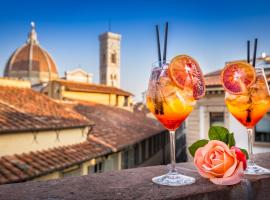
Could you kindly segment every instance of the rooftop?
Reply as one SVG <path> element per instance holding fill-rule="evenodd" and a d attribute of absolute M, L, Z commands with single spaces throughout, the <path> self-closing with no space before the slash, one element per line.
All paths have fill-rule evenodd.
<path fill-rule="evenodd" d="M 105 85 L 79 82 L 65 80 L 61 79 L 56 79 L 58 80 L 53 80 L 53 82 L 61 84 L 63 86 L 65 86 L 66 90 L 81 92 L 87 92 L 100 93 L 111 94 L 115 94 L 125 96 L 133 96 L 133 94 L 124 90 L 114 87 Z"/>
<path fill-rule="evenodd" d="M 4 156 L 0 158 L 0 184 L 20 182 L 30 180 L 34 178 L 48 174 L 57 170 L 60 170 L 73 165 L 83 163 L 81 162 L 87 161 L 93 158 L 107 154 L 112 151 L 108 147 L 96 142 L 89 139 L 88 141 L 78 144 L 59 147 L 41 151 L 20 154 L 16 154 L 11 156 Z"/>
<path fill-rule="evenodd" d="M 0 199 L 7 199 L 11 200 L 20 199 L 34 200 L 49 199 L 144 199 L 160 199 L 165 200 L 184 199 L 197 200 L 201 199 L 238 200 L 250 199 L 263 200 L 268 200 L 270 193 L 270 175 L 252 176 L 244 176 L 240 184 L 229 186 L 219 186 L 215 185 L 206 179 L 201 177 L 195 169 L 193 163 L 181 163 L 176 165 L 180 172 L 186 175 L 196 178 L 196 183 L 191 185 L 179 187 L 174 187 L 160 186 L 152 183 L 151 178 L 161 174 L 167 172 L 168 166 L 158 166 L 139 168 L 117 171 L 107 172 L 99 174 L 94 174 L 78 177 L 72 177 L 47 181 L 36 181 L 23 183 L 2 185 L 0 187 Z M 255 155 L 256 162 L 262 166 L 270 169 L 270 153 Z"/>
<path fill-rule="evenodd" d="M 117 151 L 123 148 L 136 143 L 163 131 L 165 131 L 164 127 L 156 120 L 142 115 L 143 114 L 132 112 L 122 109 L 110 106 L 102 105 L 101 104 L 85 102 L 81 101 L 77 101 L 70 105 L 72 109 L 91 120 L 96 124 L 88 137 L 98 142 L 101 142 L 106 145 L 113 149 L 113 151 Z"/>
<path fill-rule="evenodd" d="M 13 132 L 17 132 L 33 130 L 40 130 L 59 129 L 77 127 L 82 127 L 94 124 L 88 119 L 64 105 L 56 102 L 50 98 L 33 90 L 29 88 L 20 88 L 14 87 L 0 86 L 0 133 Z"/>
<path fill-rule="evenodd" d="M 26 181 L 67 167 L 87 161 L 91 159 L 118 151 L 165 130 L 157 121 L 139 113 L 135 113 L 125 110 L 119 108 L 81 101 L 55 101 L 47 97 L 28 88 L 22 88 L 6 87 L 0 86 L 0 132 L 7 132 L 26 131 L 30 129 L 62 128 L 66 126 L 80 125 L 84 126 L 90 123 L 88 119 L 95 124 L 93 129 L 89 130 L 88 141 L 78 144 L 54 148 L 41 151 L 12 155 L 0 157 L 0 184 Z"/>

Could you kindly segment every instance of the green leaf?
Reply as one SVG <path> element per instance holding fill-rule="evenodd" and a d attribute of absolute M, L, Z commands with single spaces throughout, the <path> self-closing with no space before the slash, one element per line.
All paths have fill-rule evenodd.
<path fill-rule="evenodd" d="M 249 157 L 247 150 L 240 148 L 239 148 L 242 152 L 243 153 L 246 155 L 246 158 L 248 161 Z"/>
<path fill-rule="evenodd" d="M 228 144 L 229 148 L 232 148 L 230 147 L 235 146 L 235 142 L 234 133 L 230 133 L 226 136 L 228 136 L 227 141 L 228 139 Z"/>
<path fill-rule="evenodd" d="M 229 132 L 228 129 L 225 128 L 220 126 L 211 126 L 209 130 L 208 135 L 210 140 L 218 140 L 223 142 L 227 144 L 228 144 L 228 136 Z"/>
<path fill-rule="evenodd" d="M 194 157 L 195 153 L 197 149 L 206 145 L 209 141 L 205 139 L 201 139 L 203 140 L 199 140 L 194 143 L 190 146 L 189 146 L 188 150 L 189 149 L 190 154 Z"/>

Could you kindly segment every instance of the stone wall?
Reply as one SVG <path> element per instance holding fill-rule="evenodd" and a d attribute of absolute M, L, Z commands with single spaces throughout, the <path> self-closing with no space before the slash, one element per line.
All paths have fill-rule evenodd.
<path fill-rule="evenodd" d="M 56 180 L 44 181 L 37 181 L 22 183 L 4 185 L 0 186 L 0 200 L 11 200 L 24 199 L 31 200 L 52 199 L 56 200 L 71 199 L 141 199 L 160 199 L 164 200 L 169 199 L 180 199 L 199 200 L 203 199 L 214 200 L 247 200 L 269 200 L 270 192 L 270 175 L 252 176 L 245 176 L 239 184 L 231 186 L 219 186 L 215 185 L 206 179 L 201 177 L 197 172 L 192 163 L 182 163 L 177 165 L 179 171 L 183 174 L 196 178 L 196 183 L 187 186 L 175 187 L 160 186 L 152 183 L 152 177 L 168 172 L 168 166 L 159 166 L 139 168 L 96 174 L 78 177 L 70 177 Z M 257 154 L 255 158 L 257 163 L 265 167 L 270 168 L 270 153 Z"/>

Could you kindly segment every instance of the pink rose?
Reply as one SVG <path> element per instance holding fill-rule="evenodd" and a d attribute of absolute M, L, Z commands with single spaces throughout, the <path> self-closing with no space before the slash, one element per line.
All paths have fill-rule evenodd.
<path fill-rule="evenodd" d="M 243 162 L 237 159 L 237 156 L 234 148 L 230 149 L 226 144 L 220 141 L 215 140 L 211 140 L 204 147 L 198 148 L 195 154 L 194 161 L 196 167 L 201 176 L 208 178 L 215 184 L 222 185 L 231 185 L 239 183 L 243 175 Z"/>

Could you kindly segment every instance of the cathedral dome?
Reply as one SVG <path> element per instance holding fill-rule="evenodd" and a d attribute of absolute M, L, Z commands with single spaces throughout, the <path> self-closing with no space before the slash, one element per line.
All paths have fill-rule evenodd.
<path fill-rule="evenodd" d="M 6 77 L 10 77 L 28 80 L 30 81 L 32 85 L 43 83 L 45 83 L 51 80 L 58 78 L 57 66 L 52 58 L 49 53 L 40 46 L 38 41 L 34 23 L 32 21 L 31 26 L 31 30 L 28 36 L 27 42 L 21 47 L 15 50 L 15 51 L 11 56 L 8 61 L 5 67 L 4 76 Z"/>

